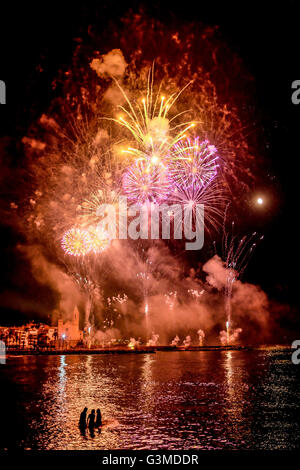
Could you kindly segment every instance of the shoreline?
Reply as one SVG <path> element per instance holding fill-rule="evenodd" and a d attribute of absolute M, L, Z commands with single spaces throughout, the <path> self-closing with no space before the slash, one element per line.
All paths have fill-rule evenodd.
<path fill-rule="evenodd" d="M 109 348 L 87 349 L 59 349 L 49 350 L 37 349 L 33 350 L 25 349 L 8 349 L 6 352 L 6 356 L 11 356 L 32 355 L 36 356 L 43 355 L 89 355 L 112 354 L 153 354 L 157 352 L 185 352 L 218 351 L 250 351 L 260 349 L 286 349 L 290 350 L 290 347 L 281 345 L 267 346 L 239 346 L 229 345 L 227 346 L 193 346 L 185 347 L 163 346 L 139 347 L 133 349 L 127 348 Z"/>

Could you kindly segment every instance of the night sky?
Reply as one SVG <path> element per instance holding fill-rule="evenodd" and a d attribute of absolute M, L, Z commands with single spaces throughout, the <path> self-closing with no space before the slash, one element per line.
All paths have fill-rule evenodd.
<path fill-rule="evenodd" d="M 289 329 L 299 329 L 297 305 L 299 292 L 298 205 L 300 145 L 299 141 L 300 107 L 291 103 L 291 83 L 300 78 L 299 61 L 299 34 L 300 3 L 295 1 L 275 2 L 207 2 L 183 3 L 177 6 L 168 1 L 159 3 L 154 1 L 143 5 L 149 15 L 167 23 L 179 18 L 185 21 L 201 22 L 208 25 L 218 25 L 222 36 L 231 49 L 240 56 L 246 69 L 254 79 L 253 105 L 257 111 L 262 127 L 259 137 L 259 150 L 265 159 L 265 176 L 253 193 L 270 194 L 269 205 L 260 211 L 249 211 L 248 220 L 251 226 L 266 235 L 264 241 L 258 248 L 247 270 L 246 280 L 260 285 L 268 294 L 271 300 L 290 305 L 287 315 L 281 312 L 281 323 Z M 131 8 L 136 12 L 140 2 L 123 2 L 127 5 L 119 6 L 113 2 L 85 2 L 85 6 L 74 3 L 62 8 L 62 3 L 43 2 L 33 5 L 28 1 L 16 6 L 1 5 L 0 55 L 0 79 L 5 81 L 7 89 L 7 104 L 0 107 L 0 145 L 1 159 L 10 159 L 11 172 L 1 173 L 6 182 L 14 177 L 13 170 L 21 160 L 22 147 L 19 142 L 30 124 L 46 111 L 53 97 L 51 83 L 62 67 L 70 66 L 77 37 L 85 38 L 89 25 L 97 26 L 101 30 L 111 21 L 117 22 Z M 1 226 L 1 250 L 0 291 L 8 290 L 39 298 L 46 306 L 51 304 L 54 294 L 30 279 L 30 268 L 16 257 L 14 247 L 22 238 L 10 228 L 2 215 Z M 21 321 L 25 318 L 19 311 L 0 304 L 0 323 Z M 32 311 L 32 317 L 38 317 L 38 312 Z M 6 162 L 0 169 L 8 167 Z"/>

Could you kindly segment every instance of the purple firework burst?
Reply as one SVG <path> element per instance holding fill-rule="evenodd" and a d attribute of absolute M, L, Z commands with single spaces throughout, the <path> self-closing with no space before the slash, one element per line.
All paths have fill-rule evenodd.
<path fill-rule="evenodd" d="M 189 139 L 180 142 L 174 146 L 168 160 L 168 166 L 169 176 L 173 181 L 177 187 L 196 187 L 200 188 L 208 185 L 215 177 L 217 173 L 218 163 L 218 159 L 217 150 L 215 146 L 209 144 L 208 140 L 200 141 L 199 137 L 197 137 L 192 141 Z"/>
<path fill-rule="evenodd" d="M 162 164 L 158 165 L 154 165 L 147 161 L 138 160 L 126 170 L 123 176 L 122 183 L 123 190 L 127 197 L 138 204 L 143 204 L 149 202 L 158 203 L 167 199 L 172 190 L 172 186 L 165 167 Z"/>

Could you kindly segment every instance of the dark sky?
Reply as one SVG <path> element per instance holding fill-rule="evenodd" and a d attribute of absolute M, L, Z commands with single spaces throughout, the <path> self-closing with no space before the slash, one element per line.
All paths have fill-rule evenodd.
<path fill-rule="evenodd" d="M 300 2 L 293 1 L 277 2 L 262 1 L 240 2 L 206 2 L 199 0 L 193 3 L 185 2 L 177 6 L 170 2 L 150 2 L 145 7 L 149 14 L 165 22 L 171 21 L 175 17 L 219 26 L 222 34 L 232 50 L 239 54 L 250 74 L 254 77 L 256 93 L 253 98 L 260 113 L 264 127 L 262 133 L 267 144 L 264 149 L 266 159 L 269 163 L 270 173 L 268 191 L 277 193 L 270 211 L 273 215 L 268 217 L 268 208 L 255 218 L 255 222 L 259 230 L 265 233 L 265 239 L 250 264 L 247 274 L 247 280 L 260 284 L 270 295 L 280 301 L 298 305 L 299 262 L 298 247 L 298 205 L 300 145 L 299 141 L 300 105 L 296 106 L 291 103 L 291 82 L 300 78 L 299 61 L 299 36 Z M 25 2 L 21 5 L 1 5 L 0 56 L 0 79 L 7 83 L 7 104 L 0 107 L 0 137 L 11 137 L 12 147 L 25 132 L 29 124 L 46 110 L 52 98 L 51 83 L 61 66 L 70 64 L 75 44 L 73 38 L 85 35 L 89 24 L 97 24 L 100 29 L 106 26 L 110 20 L 116 21 L 131 7 L 135 10 L 140 2 L 126 2 L 121 6 L 113 2 L 84 2 L 83 6 L 76 2 L 44 2 Z M 15 262 L 12 249 L 16 239 L 5 226 L 5 221 L 1 221 L 2 253 L 1 285 L 3 289 L 10 284 L 15 273 L 19 273 L 22 268 Z M 44 71 L 40 74 L 39 67 L 42 63 Z"/>

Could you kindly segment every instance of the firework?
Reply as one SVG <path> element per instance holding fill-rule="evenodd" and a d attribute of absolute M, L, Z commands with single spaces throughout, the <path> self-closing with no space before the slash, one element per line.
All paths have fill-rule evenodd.
<path fill-rule="evenodd" d="M 98 226 L 93 227 L 89 227 L 88 231 L 89 237 L 89 252 L 91 252 L 95 254 L 98 254 L 102 252 L 106 249 L 107 249 L 110 243 L 110 240 L 108 232 L 104 231 L 100 226 Z"/>
<path fill-rule="evenodd" d="M 146 91 L 143 96 L 140 91 L 145 69 L 141 70 L 140 78 L 133 66 L 131 73 L 134 78 L 130 83 L 130 73 L 122 78 L 126 91 L 116 82 L 125 100 L 125 105 L 119 106 L 120 116 L 102 117 L 113 109 L 107 98 L 101 99 L 105 95 L 104 80 L 96 100 L 88 85 L 80 89 L 85 90 L 83 103 L 69 92 L 73 108 L 78 110 L 67 120 L 65 114 L 54 119 L 43 117 L 43 124 L 49 135 L 37 150 L 36 142 L 30 141 L 34 150 L 30 170 L 36 179 L 34 187 L 38 189 L 27 198 L 31 217 L 22 217 L 33 227 L 32 234 L 38 233 L 38 237 L 48 246 L 57 243 L 58 234 L 62 234 L 66 227 L 74 227 L 63 235 L 62 244 L 64 252 L 72 256 L 64 258 L 65 264 L 74 267 L 91 282 L 105 290 L 100 279 L 103 275 L 102 262 L 107 256 L 97 256 L 110 246 L 110 238 L 106 232 L 96 228 L 100 218 L 99 209 L 106 205 L 120 206 L 118 197 L 125 194 L 131 201 L 141 205 L 166 202 L 181 206 L 190 205 L 194 215 L 198 204 L 204 204 L 204 220 L 198 221 L 208 229 L 218 229 L 223 215 L 224 195 L 221 179 L 226 173 L 234 176 L 239 154 L 244 155 L 247 151 L 244 140 L 240 138 L 226 104 L 222 110 L 212 86 L 212 94 L 196 85 L 187 90 L 188 84 L 180 89 L 186 82 L 176 77 L 171 81 L 166 67 L 164 70 L 166 87 L 162 92 L 162 86 L 154 87 L 153 66 L 149 73 Z M 150 296 L 153 288 L 146 261 L 145 271 L 139 276 L 143 289 L 142 311 L 145 315 L 145 323 L 150 323 L 154 309 Z M 177 300 L 176 292 L 170 292 L 164 295 L 166 303 L 174 315 Z M 197 122 L 197 137 L 188 138 L 187 135 L 195 125 L 191 111 L 201 117 L 201 123 Z M 188 292 L 199 301 L 202 291 Z M 125 303 L 122 299 L 112 297 L 113 305 Z M 183 92 L 185 97 L 184 108 L 180 108 L 180 98 Z M 194 74 L 188 72 L 179 76 L 193 78 Z M 222 175 L 219 174 L 218 161 L 222 161 Z M 121 248 L 126 245 L 125 241 L 114 245 Z M 233 265 L 229 270 L 234 275 L 236 269 Z M 178 221 L 172 211 L 168 216 Z M 113 326 L 111 318 L 105 327 Z M 35 158 L 38 150 L 42 158 Z M 111 121 L 116 121 L 118 125 L 111 126 Z M 86 255 L 86 262 L 80 262 Z M 136 271 L 142 269 L 136 264 Z M 19 207 L 14 203 L 13 210 Z M 214 142 L 216 147 L 209 143 Z"/>
<path fill-rule="evenodd" d="M 224 345 L 230 345 L 234 344 L 237 340 L 242 330 L 241 328 L 237 328 L 233 330 L 234 331 L 229 330 L 229 326 L 227 321 L 226 324 L 226 331 L 222 330 L 219 335 L 221 344 Z"/>
<path fill-rule="evenodd" d="M 203 294 L 205 292 L 203 288 L 201 291 L 200 291 L 196 289 L 188 289 L 188 293 L 193 297 L 197 299 L 199 299 Z"/>
<path fill-rule="evenodd" d="M 257 234 L 256 231 L 249 236 L 244 236 L 240 239 L 233 235 L 225 233 L 223 243 L 223 259 L 225 262 L 225 266 L 227 269 L 227 280 L 225 289 L 225 293 L 227 318 L 227 331 L 230 327 L 231 317 L 231 301 L 233 285 L 236 280 L 241 277 L 247 266 L 253 251 L 257 244 Z M 263 240 L 263 236 L 258 238 L 259 240 Z M 232 222 L 232 227 L 235 225 Z"/>
<path fill-rule="evenodd" d="M 151 203 L 151 202 L 155 203 L 160 202 L 166 199 L 171 190 L 170 183 L 165 172 L 161 166 L 154 166 L 144 161 L 138 161 L 128 168 L 123 177 L 122 184 L 124 192 L 128 198 L 138 204 Z"/>
<path fill-rule="evenodd" d="M 224 210 L 226 202 L 226 196 L 222 188 L 219 184 L 217 180 L 214 179 L 211 183 L 201 187 L 196 185 L 186 186 L 177 186 L 171 195 L 169 199 L 172 204 L 179 205 L 181 210 L 181 205 L 190 206 L 193 216 L 196 213 L 197 205 L 204 205 L 204 214 L 200 221 L 198 218 L 198 223 L 205 227 L 208 232 L 219 229 L 224 215 Z M 174 214 L 174 220 L 180 220 L 180 217 L 176 218 L 176 214 Z"/>
<path fill-rule="evenodd" d="M 156 333 L 152 332 L 151 340 L 150 338 L 146 344 L 146 346 L 156 346 L 158 345 L 159 335 L 160 334 L 154 334 Z"/>
<path fill-rule="evenodd" d="M 75 263 L 76 269 L 81 269 L 82 273 L 72 271 L 69 269 L 68 271 L 74 280 L 78 285 L 80 289 L 85 295 L 85 305 L 84 326 L 86 330 L 90 330 L 94 312 L 95 305 L 101 303 L 102 294 L 101 287 L 98 283 L 91 279 L 90 271 L 88 263 Z"/>
<path fill-rule="evenodd" d="M 264 236 L 259 236 L 257 232 L 253 232 L 250 236 L 246 235 L 239 239 L 233 232 L 234 228 L 234 222 L 232 222 L 232 229 L 230 233 L 224 232 L 223 239 L 223 259 L 225 263 L 226 268 L 233 271 L 232 276 L 233 280 L 235 280 L 243 274 L 249 262 L 251 255 L 257 244 L 257 242 L 262 240 Z"/>
<path fill-rule="evenodd" d="M 173 310 L 176 302 L 177 300 L 177 291 L 172 292 L 172 291 L 165 294 L 165 301 L 168 306 L 170 310 Z"/>
<path fill-rule="evenodd" d="M 143 271 L 137 273 L 137 277 L 140 281 L 141 285 L 141 289 L 143 300 L 143 308 L 144 316 L 146 324 L 146 332 L 148 332 L 150 319 L 149 316 L 149 304 L 148 299 L 151 289 L 151 276 L 150 274 L 152 270 L 152 261 L 148 258 L 147 257 L 143 263 Z"/>
<path fill-rule="evenodd" d="M 172 346 L 176 346 L 175 347 L 179 344 L 180 340 L 179 336 L 177 334 L 172 341 L 170 345 Z"/>
<path fill-rule="evenodd" d="M 97 193 L 91 195 L 89 199 L 86 199 L 82 205 L 82 213 L 80 217 L 80 220 L 83 226 L 89 230 L 90 225 L 94 226 L 96 225 L 100 228 L 101 223 L 104 222 L 103 218 L 105 218 L 107 228 L 112 230 L 106 237 L 104 232 L 101 239 L 110 238 L 117 238 L 117 236 L 127 231 L 127 202 L 126 197 L 122 196 L 118 190 L 105 189 L 97 190 Z"/>
<path fill-rule="evenodd" d="M 203 346 L 203 342 L 205 337 L 205 332 L 201 329 L 200 328 L 197 332 L 199 339 L 199 346 Z"/>
<path fill-rule="evenodd" d="M 99 221 L 99 209 L 107 207 L 110 205 L 113 205 L 117 207 L 119 200 L 120 193 L 116 189 L 112 189 L 106 186 L 104 186 L 96 192 L 91 194 L 89 198 L 84 201 L 81 206 L 82 210 L 81 218 L 82 222 L 88 224 L 88 225 L 96 223 Z"/>
<path fill-rule="evenodd" d="M 230 322 L 228 321 L 226 321 L 226 340 L 227 344 L 230 344 L 230 329 L 229 331 L 230 326 Z"/>
<path fill-rule="evenodd" d="M 204 214 L 198 223 L 209 231 L 218 229 L 220 225 L 220 221 L 223 217 L 226 198 L 223 188 L 217 179 L 218 162 L 217 149 L 206 140 L 201 143 L 198 136 L 192 141 L 189 139 L 176 145 L 168 158 L 168 165 L 169 177 L 173 183 L 173 192 L 170 199 L 173 204 L 185 205 L 190 207 L 194 217 L 197 210 L 197 205 L 204 205 Z"/>
<path fill-rule="evenodd" d="M 123 295 L 119 294 L 117 296 L 113 296 L 112 299 L 112 301 L 118 303 L 122 305 L 123 303 L 127 302 L 128 298 L 128 296 L 124 293 Z"/>
<path fill-rule="evenodd" d="M 223 250 L 222 257 L 226 270 L 226 282 L 224 290 L 225 300 L 225 311 L 227 320 L 226 323 L 226 333 L 227 343 L 228 345 L 232 337 L 231 328 L 232 306 L 232 294 L 234 282 L 242 276 L 249 262 L 251 256 L 257 244 L 257 242 L 262 240 L 264 236 L 259 236 L 255 231 L 249 236 L 246 235 L 239 239 L 234 233 L 234 222 L 231 223 L 231 232 L 226 232 L 225 228 L 226 218 L 226 213 L 223 228 L 222 252 Z"/>
<path fill-rule="evenodd" d="M 129 342 L 128 344 L 128 348 L 133 350 L 140 345 L 139 341 L 132 337 L 131 337 Z"/>
<path fill-rule="evenodd" d="M 89 253 L 91 249 L 91 240 L 90 235 L 88 231 L 77 228 L 72 228 L 65 233 L 63 237 L 61 242 L 64 252 L 69 255 L 76 256 L 83 256 Z"/>
<path fill-rule="evenodd" d="M 197 137 L 192 141 L 189 139 L 182 141 L 175 145 L 168 159 L 168 168 L 170 176 L 177 186 L 182 187 L 189 188 L 191 187 L 202 188 L 208 185 L 217 175 L 218 162 L 217 149 L 206 140 L 201 143 L 199 137 Z"/>
<path fill-rule="evenodd" d="M 185 348 L 188 348 L 191 344 L 191 336 L 187 335 L 182 344 Z"/>
<path fill-rule="evenodd" d="M 182 93 L 190 85 L 191 81 L 177 93 L 173 93 L 168 97 L 161 95 L 161 85 L 158 90 L 158 94 L 155 94 L 153 85 L 154 77 L 154 67 L 149 70 L 146 96 L 142 98 L 140 102 L 136 100 L 132 103 L 128 96 L 118 82 L 116 82 L 127 103 L 127 107 L 119 106 L 122 113 L 116 121 L 127 129 L 135 140 L 137 147 L 130 147 L 122 152 L 132 155 L 135 159 L 146 160 L 155 165 L 161 162 L 165 157 L 170 149 L 178 142 L 185 137 L 185 133 L 191 128 L 195 126 L 195 122 L 178 122 L 178 118 L 189 110 L 184 111 L 170 117 L 169 115 L 170 111 Z"/>

